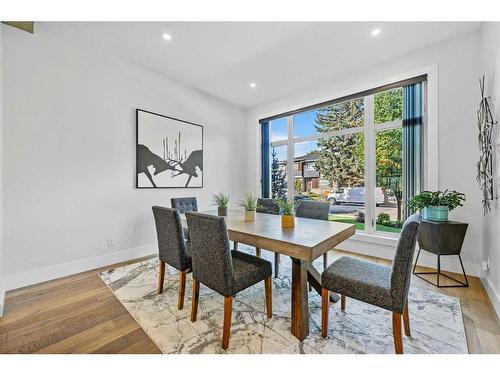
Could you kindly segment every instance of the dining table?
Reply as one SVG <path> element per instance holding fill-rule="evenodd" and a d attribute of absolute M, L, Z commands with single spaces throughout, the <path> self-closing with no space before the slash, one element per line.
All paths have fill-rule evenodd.
<path fill-rule="evenodd" d="M 224 219 L 228 230 L 229 240 L 236 242 L 278 253 L 290 257 L 292 261 L 291 294 L 291 333 L 302 342 L 309 334 L 309 323 L 308 284 L 321 295 L 321 276 L 317 269 L 312 265 L 313 261 L 355 234 L 355 226 L 352 224 L 296 217 L 294 228 L 282 228 L 280 215 L 256 212 L 254 221 L 245 221 L 244 210 L 229 209 Z M 205 211 L 202 213 L 217 215 L 217 210 L 212 211 Z"/>

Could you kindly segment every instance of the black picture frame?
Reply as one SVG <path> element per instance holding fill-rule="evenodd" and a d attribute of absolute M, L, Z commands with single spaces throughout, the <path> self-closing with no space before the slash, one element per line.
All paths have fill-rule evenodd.
<path fill-rule="evenodd" d="M 177 189 L 181 188 L 198 189 L 204 187 L 203 164 L 204 134 L 204 130 L 202 125 L 188 121 L 165 115 L 144 109 L 136 108 L 135 118 L 136 116 L 136 148 L 135 153 L 136 153 L 135 176 L 135 185 L 136 189 Z M 188 178 L 188 183 L 184 186 L 140 186 L 139 178 L 139 174 L 144 173 L 144 160 L 141 160 L 140 154 L 144 153 L 144 145 L 139 143 L 140 129 L 139 116 L 141 112 L 147 114 L 160 117 L 172 121 L 178 122 L 188 126 L 195 126 L 200 128 L 201 132 L 201 150 L 196 150 L 197 151 L 201 151 L 201 162 L 201 166 L 198 166 L 201 171 L 201 185 L 195 186 L 189 186 L 189 184 L 191 177 Z M 154 155 L 153 157 L 161 158 L 162 157 L 150 152 L 146 147 L 147 151 Z M 150 179 L 151 183 L 154 184 L 154 181 Z M 165 171 L 166 174 L 169 171 Z M 193 151 L 190 156 L 194 153 Z"/>

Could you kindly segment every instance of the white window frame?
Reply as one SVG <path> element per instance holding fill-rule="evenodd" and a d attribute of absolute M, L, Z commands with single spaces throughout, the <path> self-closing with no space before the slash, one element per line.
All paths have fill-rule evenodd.
<path fill-rule="evenodd" d="M 363 127 L 342 129 L 334 131 L 299 137 L 294 137 L 294 115 L 287 116 L 288 132 L 288 139 L 271 142 L 271 148 L 283 146 L 287 146 L 287 176 L 294 176 L 295 172 L 294 167 L 294 151 L 296 143 L 315 141 L 322 139 L 351 134 L 364 133 L 365 139 L 365 159 L 364 176 L 365 198 L 365 225 L 364 229 L 361 233 L 372 235 L 382 235 L 392 237 L 397 237 L 398 233 L 385 232 L 376 230 L 376 151 L 375 136 L 377 132 L 394 129 L 402 129 L 402 119 L 378 124 L 374 124 L 374 95 L 369 95 L 364 97 L 364 123 Z M 289 197 L 294 196 L 294 183 L 287 183 L 287 193 Z M 272 120 L 270 123 L 270 131 L 272 135 Z"/>
<path fill-rule="evenodd" d="M 427 81 L 423 83 L 425 88 L 424 107 L 423 146 L 423 190 L 439 190 L 439 184 L 439 95 L 439 67 L 436 63 L 411 70 L 395 72 L 392 76 L 381 77 L 376 72 L 365 77 L 363 83 L 355 82 L 352 86 L 342 90 L 336 90 L 335 85 L 325 86 L 318 95 L 316 91 L 311 91 L 308 99 L 304 100 L 303 97 L 290 97 L 274 104 L 266 105 L 264 110 L 256 109 L 251 116 L 255 125 L 253 137 L 256 143 L 256 150 L 253 162 L 257 167 L 253 170 L 255 174 L 250 177 L 249 184 L 253 182 L 255 191 L 260 191 L 262 174 L 261 165 L 261 135 L 260 119 L 273 117 L 278 114 L 292 111 L 336 98 L 348 96 L 360 92 L 422 75 L 427 75 Z M 390 235 L 386 233 L 368 234 L 364 232 L 358 232 L 353 237 L 342 243 L 342 249 L 385 257 L 392 257 L 398 236 Z"/>

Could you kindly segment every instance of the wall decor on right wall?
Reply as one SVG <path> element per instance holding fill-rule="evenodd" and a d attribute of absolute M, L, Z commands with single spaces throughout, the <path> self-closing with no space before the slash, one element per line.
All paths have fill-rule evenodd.
<path fill-rule="evenodd" d="M 477 113 L 477 124 L 479 132 L 478 138 L 478 142 L 480 153 L 480 157 L 477 166 L 477 175 L 476 179 L 478 182 L 483 194 L 482 202 L 483 208 L 483 214 L 486 215 L 491 209 L 490 202 L 497 198 L 495 187 L 494 147 L 497 134 L 497 122 L 493 117 L 490 102 L 491 98 L 485 95 L 485 75 L 479 81 L 481 95 L 481 99 Z"/>

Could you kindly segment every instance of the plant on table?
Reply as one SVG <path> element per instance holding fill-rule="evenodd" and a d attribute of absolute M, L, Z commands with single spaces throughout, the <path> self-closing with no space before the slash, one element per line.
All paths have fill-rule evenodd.
<path fill-rule="evenodd" d="M 278 206 L 280 210 L 280 214 L 282 215 L 282 227 L 289 228 L 294 227 L 294 218 L 295 212 L 299 205 L 300 205 L 300 201 L 295 201 L 292 199 L 288 200 L 285 198 L 277 199 L 274 200 L 274 203 Z"/>
<path fill-rule="evenodd" d="M 258 204 L 257 205 L 258 199 L 251 194 L 247 194 L 244 199 L 240 202 L 240 206 L 245 208 L 245 221 L 254 221 L 255 219 L 255 212 L 257 208 Z"/>
<path fill-rule="evenodd" d="M 227 216 L 227 210 L 229 199 L 229 195 L 227 195 L 221 192 L 217 193 L 219 194 L 213 194 L 212 197 L 212 205 L 217 206 L 218 208 L 218 215 L 221 216 Z"/>
<path fill-rule="evenodd" d="M 455 191 L 444 190 L 446 191 L 424 191 L 411 198 L 407 203 L 407 208 L 414 212 L 422 211 L 424 219 L 439 221 L 448 221 L 448 213 L 459 206 L 463 206 L 462 202 L 466 201 L 465 194 Z"/>

